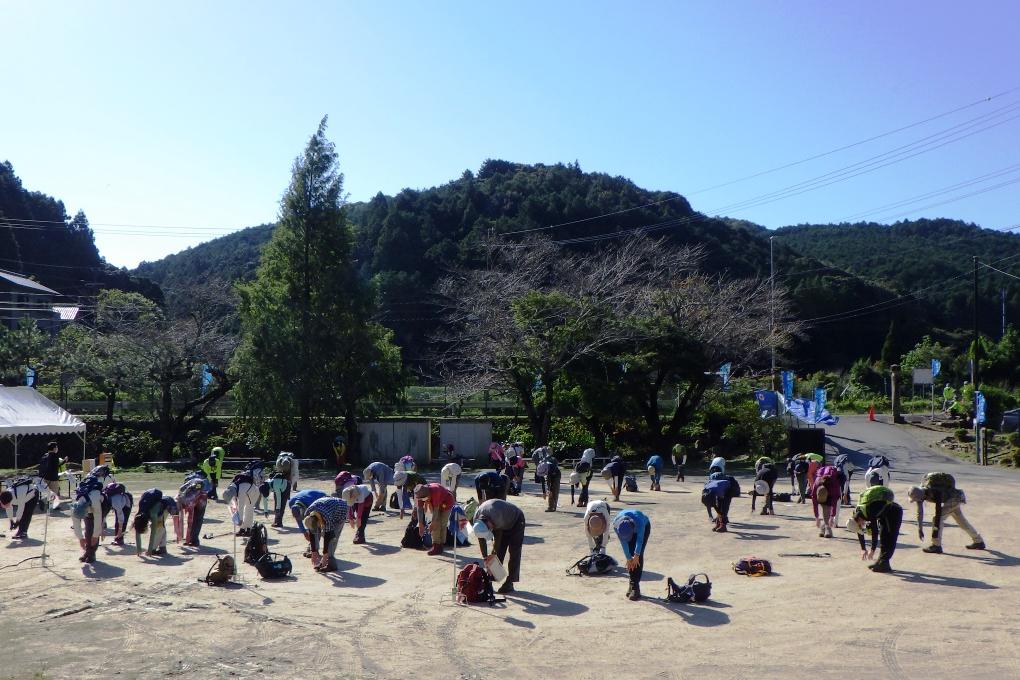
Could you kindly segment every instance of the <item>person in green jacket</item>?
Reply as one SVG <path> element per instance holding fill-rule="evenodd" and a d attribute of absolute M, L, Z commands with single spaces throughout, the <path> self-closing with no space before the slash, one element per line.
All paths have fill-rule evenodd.
<path fill-rule="evenodd" d="M 218 481 L 222 475 L 222 467 L 225 456 L 225 450 L 221 447 L 217 446 L 212 449 L 210 454 L 199 466 L 207 475 L 212 485 L 212 491 L 209 496 L 211 499 L 218 500 L 218 493 L 217 489 Z"/>
<path fill-rule="evenodd" d="M 889 573 L 893 571 L 890 562 L 895 551 L 903 514 L 902 507 L 894 502 L 894 492 L 886 486 L 876 485 L 868 488 L 860 494 L 858 504 L 846 527 L 857 534 L 862 553 L 860 559 L 865 560 L 874 556 L 877 543 L 880 550 L 879 559 L 867 567 L 876 573 Z M 864 533 L 866 529 L 870 529 L 871 539 L 871 549 L 869 554 L 866 548 Z"/>

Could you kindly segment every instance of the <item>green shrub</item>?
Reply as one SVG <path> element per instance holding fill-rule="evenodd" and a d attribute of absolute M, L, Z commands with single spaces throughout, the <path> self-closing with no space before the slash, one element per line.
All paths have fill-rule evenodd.
<path fill-rule="evenodd" d="M 959 428 L 954 431 L 954 436 L 957 440 L 961 442 L 965 442 L 970 441 L 971 438 L 969 432 L 966 428 Z"/>

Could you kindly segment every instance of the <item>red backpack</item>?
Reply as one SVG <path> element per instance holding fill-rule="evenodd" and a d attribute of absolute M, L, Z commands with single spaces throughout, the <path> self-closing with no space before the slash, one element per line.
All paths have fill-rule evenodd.
<path fill-rule="evenodd" d="M 463 567 L 457 576 L 457 603 L 491 603 L 495 600 L 490 578 L 480 563 L 472 562 Z"/>

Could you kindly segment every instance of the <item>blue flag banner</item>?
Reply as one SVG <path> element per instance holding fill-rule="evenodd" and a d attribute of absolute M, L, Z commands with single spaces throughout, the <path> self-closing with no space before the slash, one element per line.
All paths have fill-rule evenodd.
<path fill-rule="evenodd" d="M 826 402 L 826 390 L 823 388 L 815 388 L 815 412 L 820 413 L 825 410 Z"/>
<path fill-rule="evenodd" d="M 779 412 L 779 402 L 777 393 L 770 390 L 756 390 L 754 394 L 759 408 L 760 416 L 764 419 L 771 417 L 777 417 Z"/>
<path fill-rule="evenodd" d="M 31 367 L 26 367 L 25 386 L 35 387 L 36 377 L 36 371 Z"/>
<path fill-rule="evenodd" d="M 931 362 L 932 379 L 938 376 L 940 372 L 941 368 L 941 363 L 939 359 L 932 359 Z"/>
<path fill-rule="evenodd" d="M 984 395 L 979 391 L 975 393 L 975 397 L 976 421 L 978 425 L 984 424 L 986 419 L 986 400 Z"/>
<path fill-rule="evenodd" d="M 201 394 L 205 394 L 209 386 L 213 381 L 213 376 L 209 370 L 209 366 L 207 364 L 203 364 L 203 368 L 201 378 L 201 383 L 200 388 Z"/>
<path fill-rule="evenodd" d="M 781 377 L 784 397 L 788 401 L 793 400 L 794 384 L 794 375 L 792 371 L 781 371 Z"/>
<path fill-rule="evenodd" d="M 731 367 L 731 363 L 727 362 L 720 367 L 718 372 L 721 377 L 722 381 L 723 388 L 724 392 L 729 390 L 729 386 Z"/>
<path fill-rule="evenodd" d="M 839 418 L 833 415 L 825 409 L 818 410 L 816 401 L 805 399 L 794 399 L 787 402 L 787 411 L 791 414 L 804 422 L 834 426 L 838 424 Z"/>

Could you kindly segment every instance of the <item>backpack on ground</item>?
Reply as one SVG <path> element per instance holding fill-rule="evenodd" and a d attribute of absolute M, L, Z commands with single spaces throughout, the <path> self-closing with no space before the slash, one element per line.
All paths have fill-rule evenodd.
<path fill-rule="evenodd" d="M 605 553 L 598 551 L 577 561 L 577 562 L 566 570 L 567 575 L 588 576 L 592 576 L 605 574 L 613 570 L 617 565 L 615 559 Z"/>
<path fill-rule="evenodd" d="M 457 603 L 470 604 L 487 603 L 491 605 L 497 601 L 493 591 L 491 578 L 479 562 L 472 562 L 463 567 L 457 576 Z"/>
<path fill-rule="evenodd" d="M 292 563 L 286 555 L 282 555 L 270 552 L 266 552 L 254 565 L 261 577 L 265 579 L 274 578 L 283 578 L 289 575 L 292 571 Z"/>
<path fill-rule="evenodd" d="M 244 552 L 244 562 L 255 566 L 265 555 L 270 554 L 268 548 L 268 534 L 265 526 L 259 522 L 255 522 L 252 527 L 250 536 Z"/>
<path fill-rule="evenodd" d="M 477 499 L 471 496 L 464 505 L 464 512 L 467 519 L 470 524 L 474 521 L 474 515 L 477 509 L 478 505 Z"/>
<path fill-rule="evenodd" d="M 205 579 L 198 579 L 211 586 L 224 585 L 231 579 L 235 571 L 235 564 L 232 556 L 228 555 L 221 556 L 216 556 L 216 561 L 210 568 Z"/>
<path fill-rule="evenodd" d="M 161 490 L 153 488 L 143 492 L 139 500 L 137 515 L 147 517 L 152 509 L 161 502 L 163 495 Z"/>
<path fill-rule="evenodd" d="M 421 550 L 427 547 L 424 542 L 423 537 L 419 535 L 418 528 L 417 513 L 412 511 L 411 515 L 411 519 L 400 542 L 401 547 L 410 549 Z M 427 530 L 425 536 L 429 536 Z"/>
<path fill-rule="evenodd" d="M 792 499 L 792 494 L 787 492 L 773 492 L 773 501 L 784 502 L 790 502 Z"/>
<path fill-rule="evenodd" d="M 389 501 L 389 508 L 399 510 L 400 508 L 400 500 L 398 492 L 394 491 L 390 496 Z"/>
<path fill-rule="evenodd" d="M 733 564 L 734 572 L 740 575 L 755 576 L 762 576 L 772 574 L 772 565 L 768 560 L 752 557 L 743 557 Z"/>
<path fill-rule="evenodd" d="M 667 578 L 667 600 L 676 603 L 703 602 L 709 599 L 711 595 L 711 582 L 705 573 L 690 575 L 686 585 L 680 586 L 671 578 Z M 699 576 L 704 577 L 703 582 L 698 579 Z"/>
<path fill-rule="evenodd" d="M 942 472 L 934 472 L 925 474 L 921 486 L 936 493 L 941 501 L 946 500 L 952 496 L 956 489 L 955 479 L 951 474 Z"/>
<path fill-rule="evenodd" d="M 635 476 L 631 475 L 625 475 L 624 480 L 624 486 L 627 492 L 638 492 L 638 485 Z"/>

